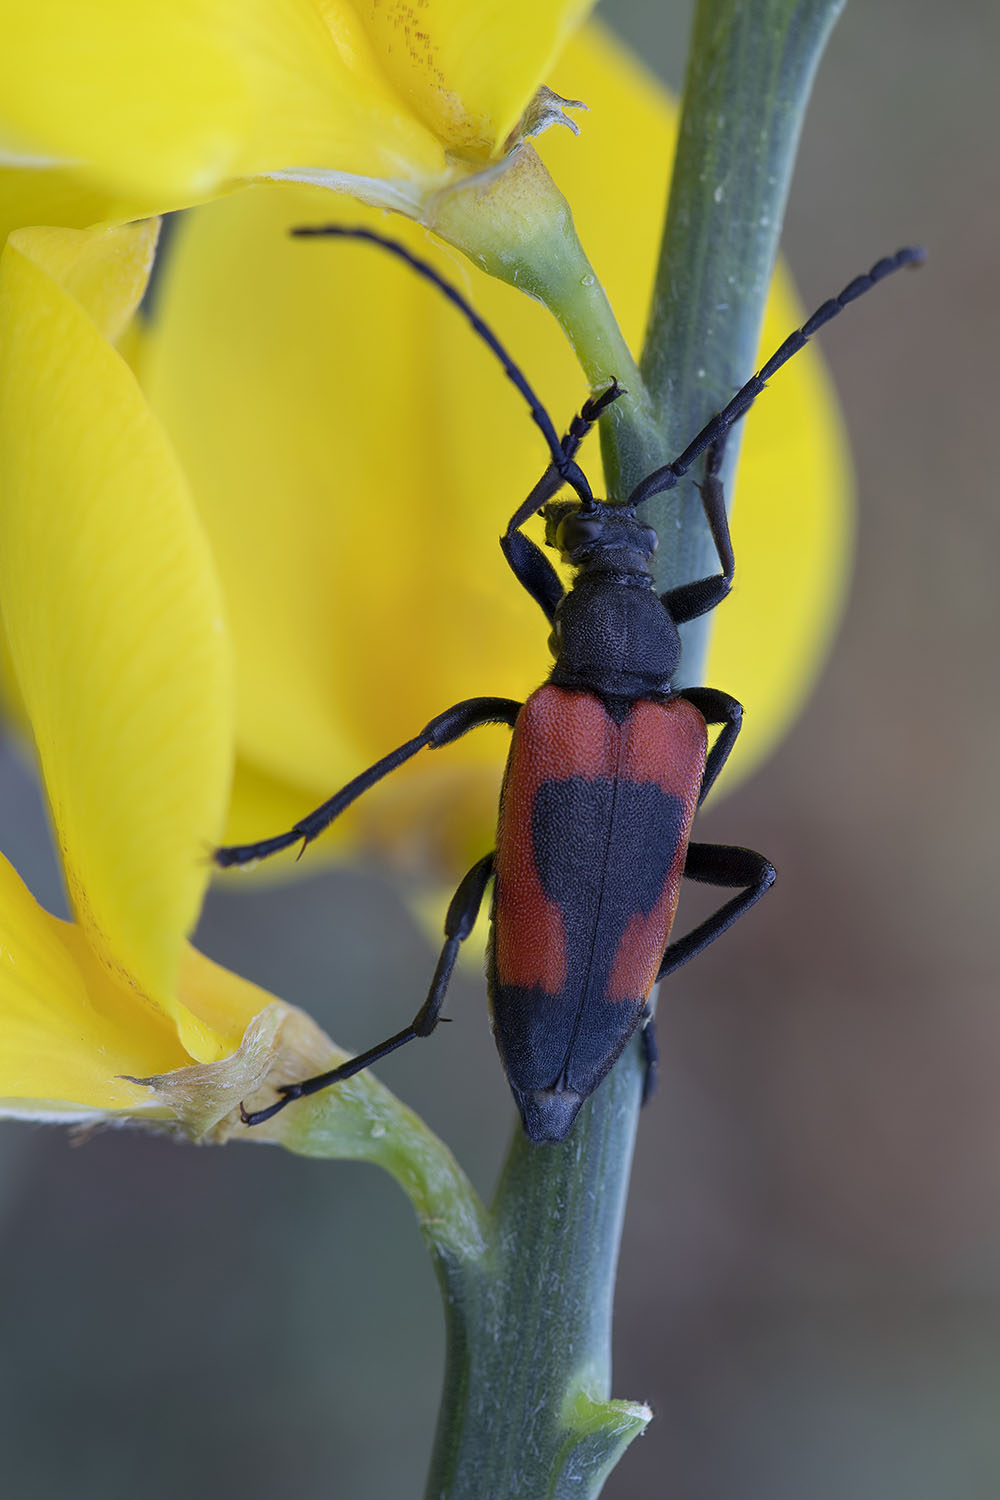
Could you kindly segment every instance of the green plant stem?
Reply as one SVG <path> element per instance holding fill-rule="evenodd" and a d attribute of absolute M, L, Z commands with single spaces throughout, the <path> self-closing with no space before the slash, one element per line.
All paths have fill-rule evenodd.
<path fill-rule="evenodd" d="M 490 1252 L 479 1261 L 436 1257 L 447 1313 L 448 1352 L 444 1394 L 434 1455 L 426 1493 L 427 1500 L 492 1500 L 520 1494 L 538 1500 L 592 1500 L 624 1448 L 649 1420 L 649 1409 L 633 1402 L 609 1402 L 612 1295 L 641 1089 L 641 1064 L 636 1045 L 581 1112 L 569 1139 L 560 1145 L 532 1146 L 517 1128 L 492 1210 Z"/>
<path fill-rule="evenodd" d="M 602 390 L 616 378 L 625 390 L 601 421 L 614 428 L 616 450 L 656 449 L 656 432 L 652 407 L 636 364 L 576 232 L 571 210 L 532 146 L 523 144 L 501 169 L 486 173 L 476 185 L 445 192 L 428 210 L 425 222 L 434 232 L 455 246 L 485 271 L 542 302 L 559 322 L 593 391 Z"/>
<path fill-rule="evenodd" d="M 641 368 L 646 390 L 656 415 L 658 446 L 620 450 L 614 429 L 602 430 L 606 466 L 619 475 L 623 494 L 654 468 L 672 460 L 751 374 L 802 123 L 818 61 L 844 0 L 700 0 L 696 12 L 668 209 Z M 661 537 L 656 584 L 662 590 L 718 571 L 718 561 L 704 518 L 694 476 L 649 503 L 647 515 Z M 709 617 L 684 627 L 685 654 L 679 682 L 701 681 L 710 623 Z M 723 479 L 730 489 L 739 447 L 739 424 L 728 443 Z"/>

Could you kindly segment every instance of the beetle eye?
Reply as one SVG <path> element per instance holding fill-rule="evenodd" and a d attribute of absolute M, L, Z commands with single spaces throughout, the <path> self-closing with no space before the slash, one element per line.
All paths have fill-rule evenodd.
<path fill-rule="evenodd" d="M 658 547 L 658 535 L 655 529 L 645 525 L 642 532 L 644 549 L 651 555 L 657 551 Z"/>
<path fill-rule="evenodd" d="M 604 532 L 604 522 L 601 518 L 589 517 L 578 514 L 570 514 L 560 523 L 557 533 L 557 545 L 561 551 L 570 554 L 579 549 L 601 539 Z"/>

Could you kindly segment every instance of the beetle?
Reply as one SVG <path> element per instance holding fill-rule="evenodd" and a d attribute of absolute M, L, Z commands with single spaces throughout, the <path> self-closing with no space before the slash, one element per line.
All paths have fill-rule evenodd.
<path fill-rule="evenodd" d="M 525 1132 L 536 1143 L 564 1141 L 584 1101 L 600 1084 L 637 1030 L 644 1028 L 647 1097 L 655 1075 L 656 1051 L 648 999 L 654 985 L 704 949 L 764 895 L 776 876 L 771 863 L 750 849 L 691 841 L 692 819 L 723 767 L 741 728 L 742 707 L 717 688 L 671 686 L 680 656 L 679 626 L 714 609 L 732 589 L 734 559 L 720 474 L 727 436 L 773 375 L 830 319 L 889 274 L 924 257 L 911 246 L 883 259 L 821 307 L 708 422 L 677 458 L 646 476 L 623 503 L 597 500 L 574 455 L 600 413 L 624 393 L 616 382 L 587 401 L 561 440 L 543 406 L 499 340 L 453 285 L 400 243 L 367 229 L 324 224 L 292 233 L 366 240 L 402 260 L 446 295 L 498 357 L 547 441 L 551 463 L 504 531 L 500 545 L 515 576 L 547 617 L 554 661 L 549 679 L 525 701 L 483 696 L 454 704 L 281 835 L 215 850 L 220 867 L 246 865 L 300 842 L 303 849 L 359 796 L 424 748 L 440 748 L 482 724 L 505 722 L 513 731 L 500 802 L 496 849 L 479 860 L 460 882 L 446 914 L 444 942 L 426 999 L 409 1026 L 334 1070 L 279 1088 L 277 1102 L 242 1117 L 251 1126 L 268 1119 L 294 1100 L 337 1084 L 436 1027 L 459 947 L 472 931 L 490 880 L 494 882 L 488 977 L 494 1035 Z M 637 515 L 638 506 L 676 485 L 703 453 L 706 457 L 700 495 L 721 571 L 657 595 L 649 569 L 658 536 Z M 736 892 L 681 939 L 669 940 L 682 877 Z M 568 591 L 545 553 L 521 529 L 536 512 L 546 518 L 546 540 L 575 571 Z M 575 500 L 555 500 L 564 484 L 575 492 Z M 720 730 L 709 749 L 709 728 Z"/>

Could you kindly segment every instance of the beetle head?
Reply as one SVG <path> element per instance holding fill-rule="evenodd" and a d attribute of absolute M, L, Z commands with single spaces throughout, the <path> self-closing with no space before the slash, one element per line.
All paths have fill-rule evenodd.
<path fill-rule="evenodd" d="M 560 552 L 565 562 L 583 569 L 604 566 L 640 572 L 648 572 L 648 560 L 656 550 L 658 540 L 655 530 L 637 519 L 633 510 L 624 505 L 599 500 L 586 507 L 578 501 L 552 502 L 545 507 L 546 525 L 546 543 Z"/>

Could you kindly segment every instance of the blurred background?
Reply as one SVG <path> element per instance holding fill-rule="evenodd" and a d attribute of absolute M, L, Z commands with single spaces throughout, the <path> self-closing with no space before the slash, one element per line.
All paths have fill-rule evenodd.
<path fill-rule="evenodd" d="M 617 1296 L 614 1395 L 650 1401 L 656 1418 L 607 1483 L 607 1500 L 994 1500 L 1000 1488 L 1000 1008 L 994 958 L 997 825 L 996 561 L 1000 551 L 988 437 L 995 416 L 999 231 L 995 73 L 1000 15 L 991 0 L 868 0 L 846 8 L 821 68 L 789 204 L 784 250 L 809 307 L 898 243 L 923 241 L 931 259 L 903 297 L 879 293 L 823 336 L 854 444 L 860 494 L 857 573 L 842 634 L 806 715 L 764 771 L 708 813 L 699 836 L 763 849 L 783 876 L 760 909 L 668 987 L 660 1004 L 661 1089 L 642 1123 Z M 0 1469 L 19 1500 L 299 1495 L 398 1500 L 421 1495 L 436 1413 L 444 1345 L 437 1291 L 406 1201 L 386 1176 L 363 1166 L 309 1163 L 264 1150 L 196 1151 L 122 1132 L 75 1145 L 61 1132 L 5 1125 L 0 1140 Z M 209 953 L 315 1013 L 343 1045 L 359 1050 L 395 1023 L 377 1021 L 433 967 L 432 946 L 393 886 L 374 868 L 313 877 L 282 890 L 213 895 L 198 941 Z M 448 1010 L 461 1022 L 387 1063 L 380 1074 L 452 1144 L 481 1192 L 489 1194 L 511 1127 L 512 1108 L 487 1030 L 483 981 L 460 974 Z M 6 852 L 47 905 L 61 901 L 37 792 L 11 747 L 0 757 L 0 811 Z M 682 81 L 688 7 L 608 0 L 601 13 L 675 87 Z"/>

